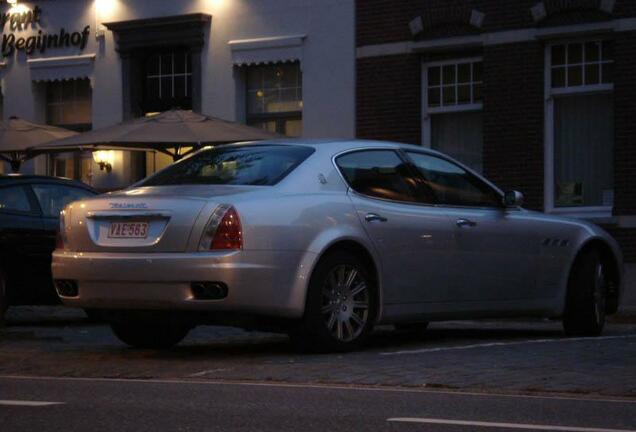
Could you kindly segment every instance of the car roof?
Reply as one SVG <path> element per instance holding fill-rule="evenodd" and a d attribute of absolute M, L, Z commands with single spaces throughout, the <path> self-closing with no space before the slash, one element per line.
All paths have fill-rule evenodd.
<path fill-rule="evenodd" d="M 288 139 L 281 139 L 252 142 L 238 143 L 236 145 L 276 145 L 305 146 L 314 148 L 318 152 L 326 152 L 330 157 L 351 150 L 376 149 L 398 149 L 416 151 L 421 153 L 425 153 L 448 160 L 451 160 L 484 181 L 500 193 L 504 193 L 496 185 L 476 171 L 445 154 L 423 146 L 388 141 L 359 139 L 316 139 L 290 138 Z"/>
<path fill-rule="evenodd" d="M 349 150 L 360 149 L 387 148 L 422 151 L 428 153 L 441 156 L 449 157 L 441 153 L 426 147 L 419 145 L 408 144 L 389 141 L 360 139 L 317 139 L 295 138 L 289 138 L 287 139 L 278 139 L 237 143 L 232 145 L 278 145 L 301 146 L 311 147 L 317 150 L 327 150 L 335 153 Z"/>
<path fill-rule="evenodd" d="M 7 175 L 0 175 L 0 185 L 19 184 L 45 183 L 52 184 L 57 184 L 77 187 L 96 192 L 93 188 L 86 184 L 78 181 L 66 178 L 49 176 L 13 174 Z"/>

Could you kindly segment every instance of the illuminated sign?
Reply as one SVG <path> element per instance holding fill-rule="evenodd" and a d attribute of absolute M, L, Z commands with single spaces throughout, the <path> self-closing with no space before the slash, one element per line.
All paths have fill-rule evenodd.
<path fill-rule="evenodd" d="M 58 33 L 46 33 L 39 29 L 37 34 L 24 37 L 17 32 L 31 28 L 35 28 L 40 26 L 42 10 L 38 5 L 32 10 L 25 8 L 12 8 L 6 13 L 0 15 L 0 22 L 2 29 L 2 56 L 7 57 L 11 56 L 15 51 L 24 51 L 28 56 L 36 51 L 43 53 L 48 49 L 76 47 L 83 51 L 87 45 L 90 32 L 90 26 L 86 25 L 82 31 L 78 31 L 70 32 L 62 27 Z"/>

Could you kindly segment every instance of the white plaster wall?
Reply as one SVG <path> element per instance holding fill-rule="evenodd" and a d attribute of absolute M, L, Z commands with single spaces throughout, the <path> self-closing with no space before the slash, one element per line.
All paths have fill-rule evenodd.
<path fill-rule="evenodd" d="M 106 38 L 96 39 L 94 34 L 96 21 L 106 22 L 174 15 L 199 12 L 212 15 L 211 34 L 204 49 L 202 63 L 203 113 L 231 120 L 237 120 L 237 98 L 237 75 L 233 70 L 228 40 L 304 34 L 305 40 L 302 66 L 303 72 L 304 136 L 309 137 L 353 137 L 355 133 L 355 87 L 354 0 L 57 0 L 53 1 L 20 1 L 31 7 L 38 5 L 43 9 L 41 29 L 45 32 L 57 32 L 63 27 L 70 31 L 81 31 L 86 24 L 92 26 L 88 46 L 81 54 L 96 53 L 93 75 L 93 127 L 98 128 L 122 121 L 122 97 L 121 66 L 112 32 L 106 31 Z M 15 115 L 42 123 L 42 109 L 36 101 L 26 57 L 22 52 L 5 59 L 7 66 L 0 70 L 4 92 L 4 118 Z M 42 55 L 36 51 L 31 57 L 48 57 L 79 54 L 78 49 L 51 49 Z M 0 10 L 7 10 L 7 5 L 3 4 Z M 26 36 L 31 30 L 20 32 Z"/>

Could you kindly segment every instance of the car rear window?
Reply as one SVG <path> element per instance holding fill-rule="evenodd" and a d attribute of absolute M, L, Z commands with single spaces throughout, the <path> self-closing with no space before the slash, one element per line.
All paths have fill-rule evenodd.
<path fill-rule="evenodd" d="M 79 188 L 56 184 L 34 184 L 32 187 L 38 200 L 44 216 L 49 217 L 59 217 L 60 213 L 66 205 L 73 201 L 77 201 L 87 197 L 95 195 L 93 192 Z"/>
<path fill-rule="evenodd" d="M 142 183 L 141 186 L 152 186 L 194 184 L 227 185 L 258 185 L 269 186 L 274 185 L 280 181 L 315 151 L 309 147 L 280 145 L 253 145 L 236 147 L 218 147 L 202 151 L 159 172 Z"/>
<path fill-rule="evenodd" d="M 23 186 L 10 186 L 8 187 L 0 187 L 0 211 L 28 213 L 33 211 L 26 191 Z"/>

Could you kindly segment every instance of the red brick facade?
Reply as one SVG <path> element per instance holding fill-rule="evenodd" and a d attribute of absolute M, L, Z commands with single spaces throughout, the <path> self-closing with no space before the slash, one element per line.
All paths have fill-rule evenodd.
<path fill-rule="evenodd" d="M 544 209 L 544 184 L 545 40 L 535 39 L 506 43 L 463 46 L 461 50 L 443 49 L 386 53 L 360 56 L 357 61 L 357 133 L 360 138 L 384 139 L 419 144 L 422 138 L 422 63 L 441 58 L 459 58 L 478 55 L 483 58 L 483 156 L 484 174 L 504 189 L 516 189 L 524 191 L 528 208 L 540 210 Z M 357 48 L 402 42 L 434 41 L 438 39 L 524 29 L 601 23 L 636 16 L 636 1 L 616 0 L 613 10 L 607 11 L 600 0 L 543 0 L 546 16 L 535 23 L 531 10 L 540 0 L 501 1 L 495 0 L 357 0 Z M 606 32 L 614 40 L 615 162 L 614 201 L 614 220 L 604 226 L 621 242 L 627 261 L 636 262 L 636 120 L 636 31 Z M 473 9 L 483 14 L 481 28 L 469 22 Z M 422 17 L 419 31 L 413 35 L 408 24 L 417 16 Z"/>
<path fill-rule="evenodd" d="M 615 139 L 615 205 L 614 212 L 618 215 L 636 215 L 636 79 L 636 32 L 618 33 L 615 39 L 615 54 L 617 58 L 614 85 L 616 134 Z"/>
<path fill-rule="evenodd" d="M 484 174 L 504 190 L 521 190 L 526 195 L 526 207 L 540 210 L 543 206 L 543 132 L 544 128 L 543 111 L 543 47 L 538 42 L 489 46 L 483 50 L 484 70 Z"/>
<path fill-rule="evenodd" d="M 358 137 L 363 138 L 382 139 L 410 143 L 419 143 L 421 132 L 420 122 L 421 116 L 421 95 L 420 91 L 421 69 L 421 60 L 419 55 L 398 55 L 397 56 L 377 57 L 370 59 L 360 59 L 357 63 L 357 91 L 356 104 Z"/>
<path fill-rule="evenodd" d="M 412 19 L 419 15 L 434 16 L 440 21 L 449 21 L 445 19 L 455 11 L 477 10 L 485 14 L 482 31 L 489 32 L 510 30 L 535 26 L 530 10 L 540 0 L 358 0 L 356 7 L 356 24 L 357 46 L 387 43 L 407 40 L 412 38 L 408 24 Z M 609 18 L 623 18 L 636 16 L 636 2 L 632 0 L 616 0 L 612 15 L 599 11 L 600 0 L 544 0 L 547 11 L 551 13 L 550 17 L 542 22 L 541 26 L 596 21 Z"/>

